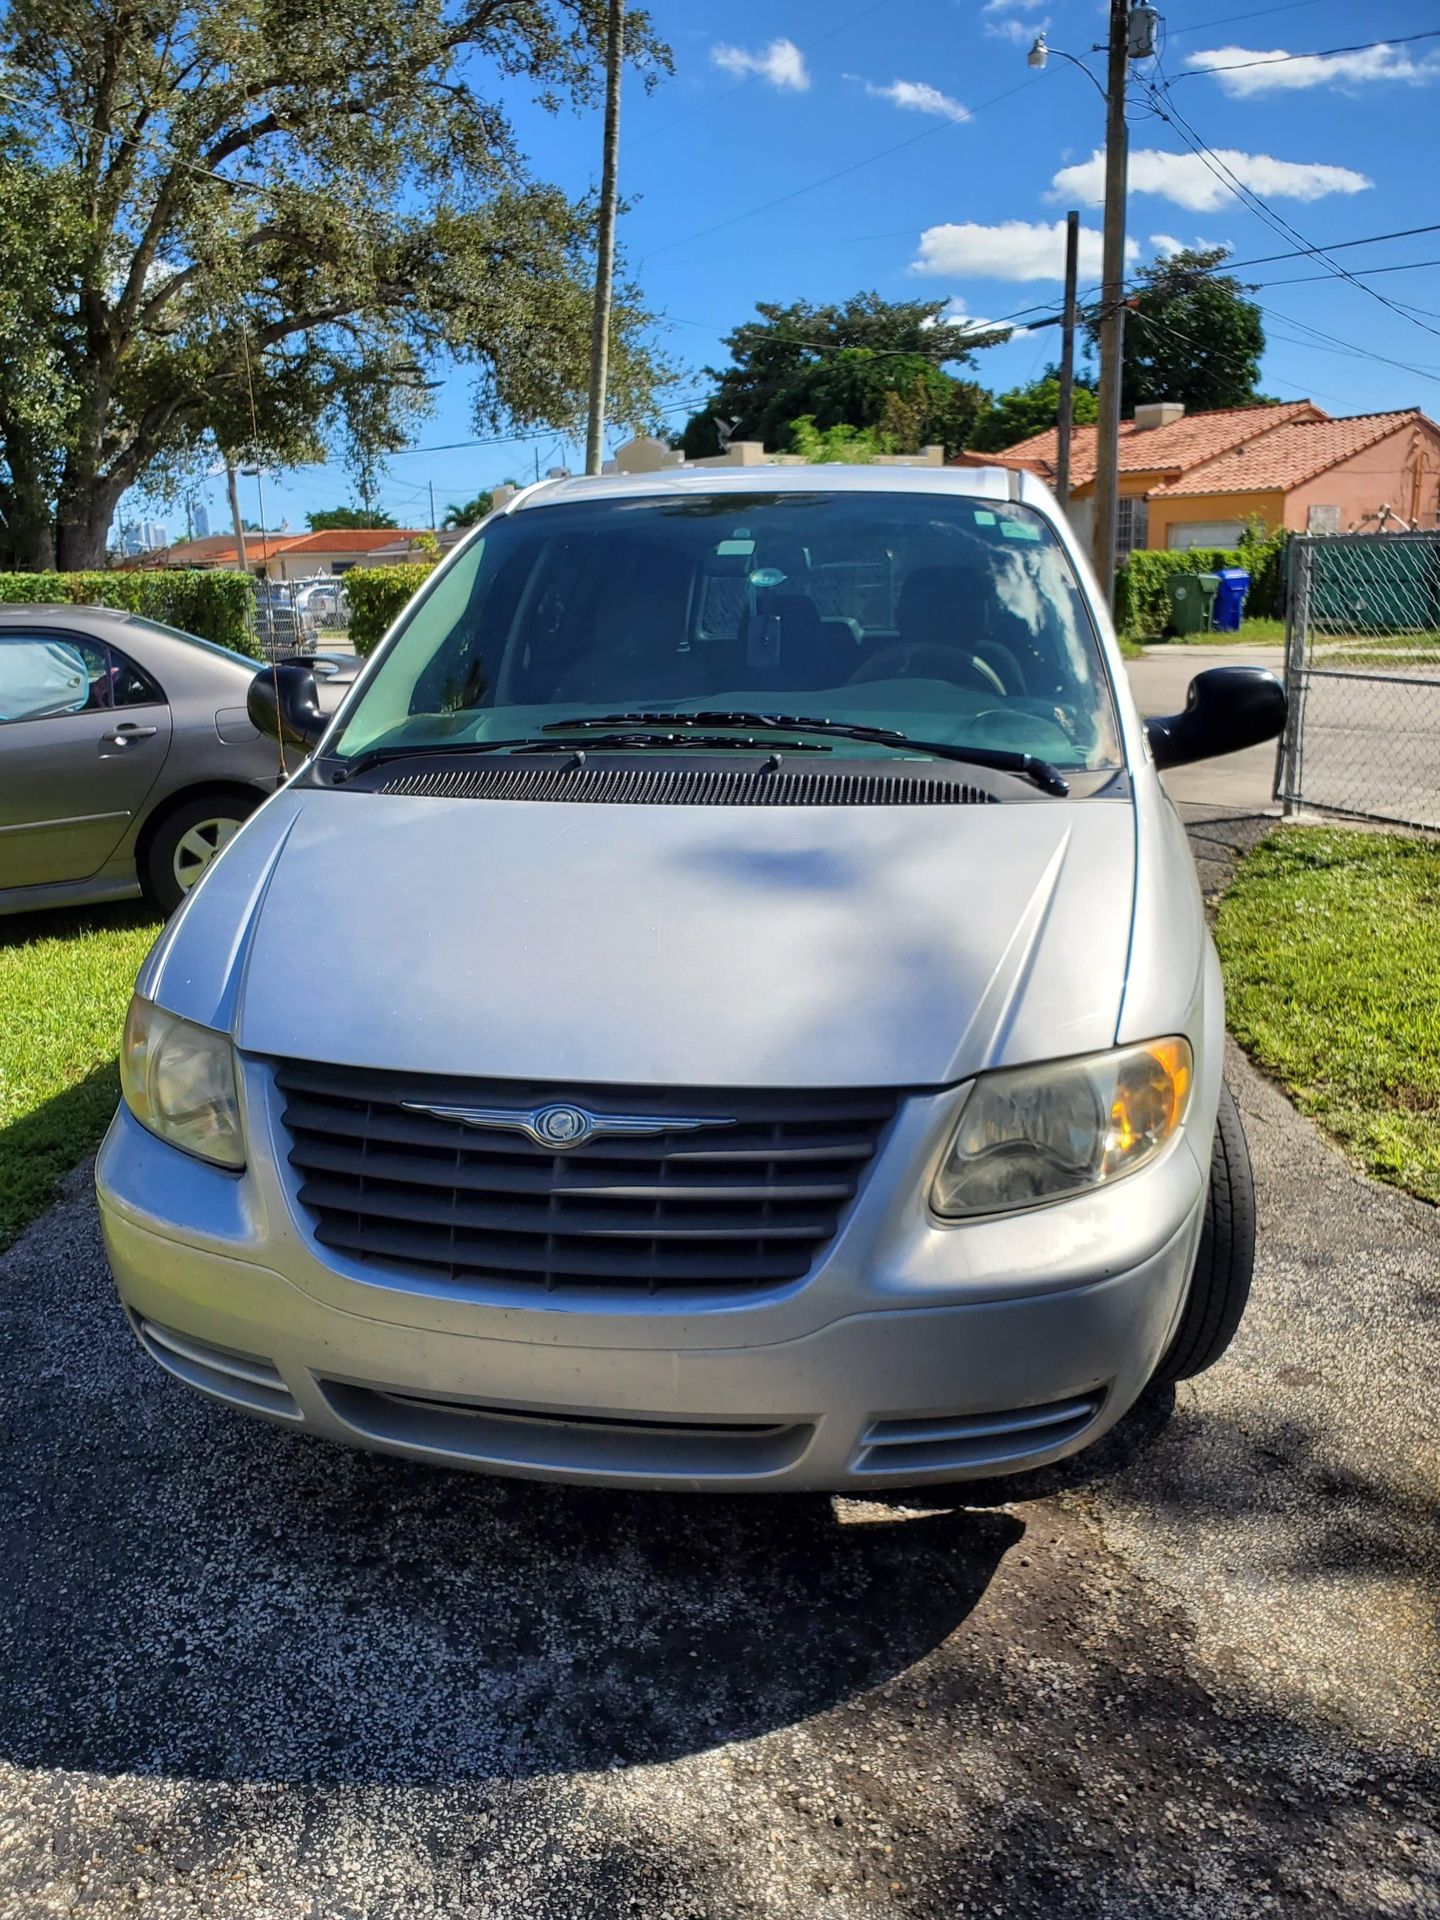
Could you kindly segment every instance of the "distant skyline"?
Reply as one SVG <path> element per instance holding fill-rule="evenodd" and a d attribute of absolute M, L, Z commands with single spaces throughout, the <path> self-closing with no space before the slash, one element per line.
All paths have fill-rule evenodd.
<path fill-rule="evenodd" d="M 682 377 L 666 400 L 668 423 L 679 424 L 707 390 L 702 367 L 724 365 L 723 334 L 753 316 L 755 301 L 834 300 L 873 287 L 888 299 L 943 298 L 954 322 L 1053 314 L 1059 303 L 1064 209 L 1081 208 L 1083 291 L 1098 277 L 1103 108 L 1094 88 L 1058 52 L 1088 59 L 1104 15 L 1093 0 L 733 0 L 723 9 L 684 0 L 653 0 L 651 17 L 675 50 L 676 74 L 648 97 L 630 80 L 622 112 L 620 246 Z M 1257 284 L 1268 339 L 1260 387 L 1279 398 L 1311 397 L 1334 414 L 1416 405 L 1440 417 L 1440 232 L 1343 247 L 1334 273 L 1305 250 L 1435 224 L 1433 184 L 1440 38 L 1406 40 L 1431 25 L 1408 0 L 1375 0 L 1360 14 L 1340 0 L 1190 0 L 1166 6 L 1161 58 L 1131 90 L 1130 268 L 1183 244 L 1227 242 Z M 435 413 L 382 478 L 373 503 L 405 525 L 426 527 L 447 508 L 500 481 L 582 463 L 580 446 L 552 433 L 474 441 L 465 377 L 451 374 L 437 393 Z M 593 189 L 599 164 L 600 114 L 547 116 L 513 82 L 503 93 L 534 174 L 577 194 Z M 339 464 L 241 480 L 244 516 L 303 528 L 306 512 L 356 501 Z M 1033 379 L 1059 349 L 1049 327 L 980 354 L 969 374 L 998 391 Z M 222 477 L 202 489 L 201 508 L 217 531 L 230 527 Z M 1057 54 L 1042 73 L 1028 69 L 1025 53 L 1041 29 Z M 1389 36 L 1391 42 L 1357 52 L 1307 57 Z"/>

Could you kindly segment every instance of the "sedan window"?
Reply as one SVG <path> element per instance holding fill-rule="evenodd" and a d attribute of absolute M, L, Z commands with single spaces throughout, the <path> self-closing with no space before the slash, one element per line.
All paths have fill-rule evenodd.
<path fill-rule="evenodd" d="M 117 708 L 143 705 L 164 704 L 164 695 L 155 681 L 131 660 L 114 648 L 110 648 L 111 705 Z"/>
<path fill-rule="evenodd" d="M 0 635 L 0 723 L 58 716 L 83 712 L 92 704 L 95 684 L 86 655 L 72 640 L 34 635 Z"/>
<path fill-rule="evenodd" d="M 0 722 L 164 703 L 165 696 L 153 678 L 125 655 L 94 638 L 76 633 L 11 632 L 0 634 Z"/>

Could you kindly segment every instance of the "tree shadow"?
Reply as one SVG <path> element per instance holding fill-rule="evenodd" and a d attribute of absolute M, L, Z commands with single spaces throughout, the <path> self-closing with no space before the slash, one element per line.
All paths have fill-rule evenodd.
<path fill-rule="evenodd" d="M 0 1126 L 0 1251 L 7 1247 L 52 1201 L 65 1175 L 100 1143 L 120 1098 L 118 1063 L 107 1062 L 31 1109 Z"/>
<path fill-rule="evenodd" d="M 689 1498 L 580 1490 L 455 1474 L 346 1450 L 236 1415 L 185 1390 L 151 1367 L 126 1330 L 80 1206 L 60 1210 L 10 1256 L 12 1351 L 0 1402 L 0 1541 L 9 1598 L 0 1620 L 0 1753 L 18 1765 L 230 1781 L 446 1784 L 480 1777 L 522 1779 L 677 1758 L 805 1720 L 891 1679 L 944 1642 L 976 1605 L 1023 1526 L 1008 1514 L 958 1511 L 850 1524 L 827 1497 Z M 65 1221 L 79 1221 L 83 1252 L 55 1244 Z"/>

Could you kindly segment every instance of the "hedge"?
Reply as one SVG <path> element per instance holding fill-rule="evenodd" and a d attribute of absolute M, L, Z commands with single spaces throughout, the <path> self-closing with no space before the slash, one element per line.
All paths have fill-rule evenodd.
<path fill-rule="evenodd" d="M 362 658 L 371 652 L 433 570 L 433 562 L 407 562 L 378 567 L 352 567 L 344 576 L 345 591 L 350 610 L 349 625 L 350 642 Z"/>
<path fill-rule="evenodd" d="M 1282 618 L 1284 611 L 1285 562 L 1289 535 L 1283 531 L 1234 549 L 1200 547 L 1184 550 L 1135 549 L 1116 576 L 1116 621 L 1119 632 L 1129 637 L 1164 634 L 1169 628 L 1170 612 L 1167 583 L 1178 572 L 1213 572 L 1223 567 L 1244 567 L 1252 577 L 1246 604 L 1247 615 Z"/>
<path fill-rule="evenodd" d="M 178 628 L 259 660 L 264 657 L 254 633 L 253 579 L 237 572 L 188 570 L 0 573 L 0 603 L 44 603 L 115 608 Z"/>

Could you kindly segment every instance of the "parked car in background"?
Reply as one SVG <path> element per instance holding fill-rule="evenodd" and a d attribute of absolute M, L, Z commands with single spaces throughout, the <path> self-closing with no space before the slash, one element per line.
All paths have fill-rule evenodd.
<path fill-rule="evenodd" d="M 306 606 L 300 595 L 302 583 L 259 581 L 256 586 L 255 607 L 256 634 L 267 656 L 284 658 L 314 653 L 317 643 L 321 624 L 316 611 Z"/>
<path fill-rule="evenodd" d="M 157 1365 L 224 1402 L 352 1443 L 489 1471 L 660 1488 L 877 1490 L 1045 1465 L 1103 1435 L 1151 1383 L 1194 1375 L 1223 1354 L 1246 1304 L 1255 1233 L 1241 1116 L 1223 1084 L 1224 996 L 1187 839 L 1156 770 L 1274 738 L 1286 710 L 1280 683 L 1253 667 L 1200 673 L 1182 714 L 1141 723 L 1106 615 L 1064 513 L 1037 480 L 1005 471 L 818 467 L 565 480 L 520 492 L 441 565 L 328 723 L 302 666 L 257 675 L 251 713 L 312 757 L 213 870 L 141 969 L 122 1047 L 123 1101 L 96 1165 L 106 1247 L 136 1334 Z"/>
<path fill-rule="evenodd" d="M 191 635 L 114 610 L 46 605 L 0 608 L 0 913 L 145 895 L 168 914 L 258 804 L 279 785 L 283 761 L 273 740 L 261 736 L 245 710 L 256 662 Z"/>
<path fill-rule="evenodd" d="M 299 611 L 322 628 L 342 627 L 348 623 L 349 607 L 343 583 L 338 576 L 323 576 L 294 583 L 294 603 Z"/>

